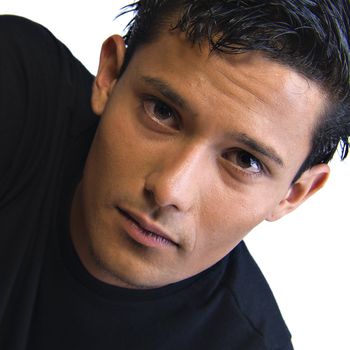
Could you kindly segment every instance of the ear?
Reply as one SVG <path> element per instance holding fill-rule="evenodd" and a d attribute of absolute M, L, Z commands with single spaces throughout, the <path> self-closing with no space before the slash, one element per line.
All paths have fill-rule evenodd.
<path fill-rule="evenodd" d="M 124 60 L 125 54 L 125 44 L 123 38 L 117 34 L 110 37 L 103 43 L 100 56 L 100 61 L 97 75 L 94 81 L 93 85 L 91 103 L 94 113 L 98 115 L 102 115 L 109 97 L 116 82 Z"/>
<path fill-rule="evenodd" d="M 293 184 L 291 186 L 286 195 L 278 205 L 273 211 L 266 219 L 268 221 L 275 221 L 294 210 L 308 198 L 322 188 L 326 182 L 329 176 L 330 170 L 329 166 L 325 164 L 319 164 L 304 172 L 298 180 Z"/>

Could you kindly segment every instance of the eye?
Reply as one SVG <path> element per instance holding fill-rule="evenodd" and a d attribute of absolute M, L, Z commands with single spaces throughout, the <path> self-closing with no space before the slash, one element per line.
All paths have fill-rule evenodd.
<path fill-rule="evenodd" d="M 179 129 L 179 118 L 177 112 L 175 111 L 169 106 L 165 103 L 155 98 L 149 98 L 144 100 L 143 105 L 144 105 L 144 109 L 148 116 L 154 120 L 158 123 L 166 126 L 172 128 Z"/>
<path fill-rule="evenodd" d="M 258 159 L 248 152 L 247 152 L 243 150 L 236 149 L 238 150 L 231 150 L 227 152 L 223 155 L 225 159 L 231 162 L 235 167 L 244 172 L 249 174 L 256 175 L 262 174 L 264 171 L 263 167 L 261 163 Z"/>

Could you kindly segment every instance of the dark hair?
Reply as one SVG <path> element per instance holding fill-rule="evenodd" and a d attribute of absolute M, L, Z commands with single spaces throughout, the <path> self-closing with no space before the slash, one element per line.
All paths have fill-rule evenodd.
<path fill-rule="evenodd" d="M 123 13 L 132 11 L 136 14 L 129 24 L 125 38 L 127 49 L 124 70 L 137 48 L 153 41 L 167 27 L 171 30 L 177 29 L 186 33 L 187 39 L 197 45 L 206 40 L 214 52 L 239 53 L 254 50 L 262 52 L 269 58 L 289 66 L 318 84 L 326 94 L 328 99 L 327 109 L 315 128 L 310 152 L 293 180 L 294 183 L 304 171 L 317 164 L 329 162 L 340 145 L 340 159 L 345 159 L 349 149 L 350 119 L 349 56 L 349 30 L 350 0 L 274 0 L 270 1 L 264 0 L 140 0 L 125 8 Z"/>

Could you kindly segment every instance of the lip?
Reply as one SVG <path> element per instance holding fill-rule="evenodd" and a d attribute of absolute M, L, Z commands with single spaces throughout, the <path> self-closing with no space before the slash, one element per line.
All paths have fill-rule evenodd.
<path fill-rule="evenodd" d="M 174 246 L 178 246 L 178 243 L 164 230 L 156 224 L 148 219 L 149 218 L 141 214 L 141 215 L 137 213 L 117 207 L 118 212 L 120 213 L 125 220 L 124 224 L 124 228 L 131 237 L 138 242 L 144 245 L 151 247 L 159 247 L 172 245 Z"/>

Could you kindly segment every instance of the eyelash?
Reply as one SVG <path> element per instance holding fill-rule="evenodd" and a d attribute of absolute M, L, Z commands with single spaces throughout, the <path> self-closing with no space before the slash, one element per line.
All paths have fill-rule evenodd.
<path fill-rule="evenodd" d="M 243 149 L 237 148 L 225 152 L 222 157 L 230 164 L 231 169 L 246 177 L 252 178 L 256 178 L 266 174 L 266 170 L 262 162 L 257 158 L 249 152 Z M 141 98 L 141 105 L 144 112 L 152 121 L 168 129 L 174 129 L 174 127 L 166 125 L 165 123 L 162 123 L 160 118 L 155 117 L 151 116 L 149 111 L 147 111 L 146 104 L 151 103 L 158 104 L 168 109 L 173 114 L 176 119 L 177 124 L 176 129 L 179 129 L 180 119 L 178 112 L 176 110 L 160 99 L 154 96 L 148 95 L 142 95 Z M 236 163 L 229 161 L 225 155 L 227 155 L 232 151 L 246 155 L 252 158 L 258 165 L 260 169 L 257 173 L 246 171 L 243 167 L 239 167 Z"/>

